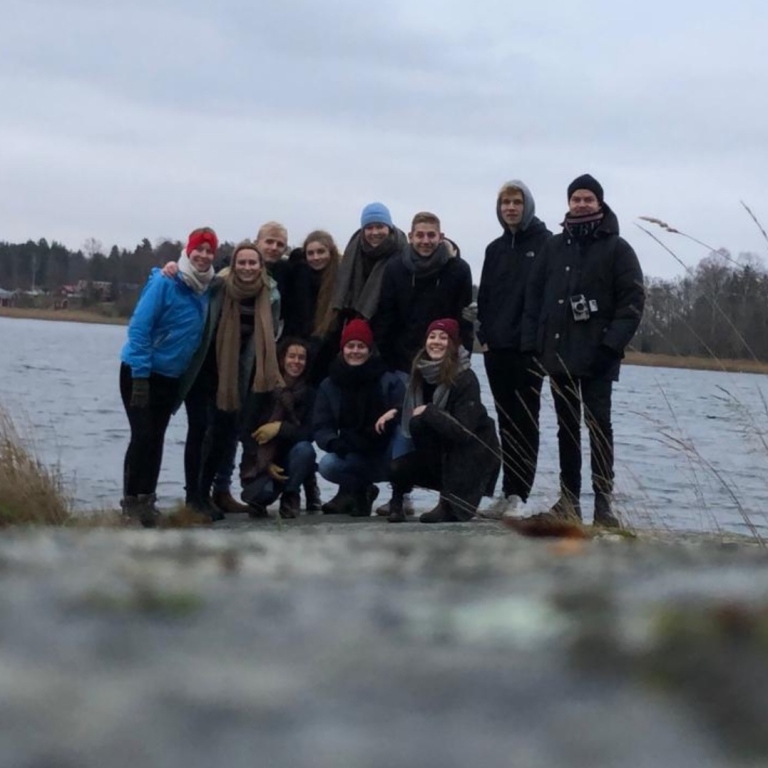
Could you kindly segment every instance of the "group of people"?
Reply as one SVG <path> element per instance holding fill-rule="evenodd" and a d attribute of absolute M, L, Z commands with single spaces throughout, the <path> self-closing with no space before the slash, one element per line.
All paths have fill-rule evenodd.
<path fill-rule="evenodd" d="M 501 472 L 501 492 L 483 515 L 500 518 L 528 499 L 535 477 L 539 443 L 539 405 L 544 377 L 549 377 L 558 421 L 561 494 L 548 516 L 581 519 L 581 410 L 589 430 L 596 525 L 620 525 L 612 505 L 613 449 L 611 394 L 625 349 L 639 325 L 644 303 L 643 274 L 633 249 L 619 234 L 618 222 L 595 178 L 584 174 L 569 184 L 562 232 L 555 236 L 536 216 L 533 194 L 521 180 L 504 183 L 496 197 L 496 213 L 504 233 L 487 247 L 475 303 L 470 268 L 434 213 L 416 213 L 407 234 L 395 226 L 385 204 L 369 203 L 342 255 L 330 233 L 314 230 L 289 255 L 287 229 L 275 221 L 262 225 L 255 239 L 238 242 L 226 264 L 217 263 L 218 239 L 212 228 L 194 229 L 179 260 L 153 270 L 132 315 L 121 358 L 120 389 L 132 433 L 124 464 L 123 512 L 147 528 L 157 524 L 156 490 L 166 429 L 172 414 L 184 404 L 188 423 L 184 459 L 186 504 L 214 520 L 239 511 L 260 519 L 278 499 L 281 518 L 299 515 L 303 489 L 306 511 L 369 517 L 383 481 L 391 484 L 391 499 L 375 510 L 396 524 L 413 512 L 409 494 L 416 486 L 439 491 L 438 505 L 418 518 L 424 523 L 472 520 L 483 496 L 492 496 Z M 470 364 L 476 333 L 498 415 L 498 432 L 481 399 L 480 384 Z M 322 503 L 316 473 L 339 487 L 335 497 Z M 241 502 L 231 490 L 240 445 Z"/>

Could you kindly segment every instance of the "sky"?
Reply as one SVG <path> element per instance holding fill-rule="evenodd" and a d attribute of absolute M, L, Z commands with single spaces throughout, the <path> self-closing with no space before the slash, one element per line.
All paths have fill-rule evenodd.
<path fill-rule="evenodd" d="M 532 189 L 539 217 L 559 232 L 569 182 L 586 171 L 598 179 L 647 275 L 671 279 L 693 268 L 713 247 L 757 254 L 768 262 L 768 243 L 741 203 L 768 229 L 768 58 L 765 54 L 768 3 L 738 0 L 726 4 L 703 0 L 694 6 L 649 0 L 644 3 L 481 0 L 455 4 L 431 0 L 260 0 L 138 0 L 122 5 L 86 0 L 5 0 L 0 65 L 0 240 L 15 242 L 44 237 L 78 249 L 90 238 L 131 249 L 143 239 L 184 239 L 195 226 L 212 225 L 223 240 L 254 237 L 261 223 L 275 219 L 286 224 L 293 245 L 315 227 L 329 230 L 343 249 L 366 203 L 379 200 L 390 207 L 395 224 L 407 231 L 414 213 L 427 209 L 440 215 L 446 235 L 457 241 L 478 282 L 485 246 L 502 232 L 494 213 L 497 190 L 509 179 L 520 178 Z M 644 224 L 671 252 L 638 227 L 640 215 L 658 218 L 707 245 Z"/>

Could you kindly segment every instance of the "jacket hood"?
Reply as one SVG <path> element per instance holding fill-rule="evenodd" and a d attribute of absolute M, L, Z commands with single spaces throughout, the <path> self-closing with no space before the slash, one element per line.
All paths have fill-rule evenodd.
<path fill-rule="evenodd" d="M 525 231 L 535 216 L 535 201 L 531 192 L 525 183 L 518 179 L 514 179 L 504 183 L 500 189 L 513 186 L 521 190 L 524 198 L 524 210 L 522 219 L 518 231 Z M 497 218 L 505 232 L 509 231 L 508 227 L 501 217 L 500 210 L 500 199 L 497 194 L 496 208 Z"/>

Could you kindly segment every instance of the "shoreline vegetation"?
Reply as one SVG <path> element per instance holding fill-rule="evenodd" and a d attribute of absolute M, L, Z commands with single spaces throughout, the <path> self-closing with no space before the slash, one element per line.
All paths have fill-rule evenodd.
<path fill-rule="evenodd" d="M 710 357 L 683 356 L 643 353 L 638 351 L 628 350 L 623 364 L 656 367 L 664 367 L 697 370 L 709 370 L 729 372 L 764 374 L 768 373 L 768 362 L 753 360 L 728 360 Z M 0 317 L 101 324 L 128 325 L 128 318 L 111 316 L 95 311 L 83 310 L 0 307 Z"/>

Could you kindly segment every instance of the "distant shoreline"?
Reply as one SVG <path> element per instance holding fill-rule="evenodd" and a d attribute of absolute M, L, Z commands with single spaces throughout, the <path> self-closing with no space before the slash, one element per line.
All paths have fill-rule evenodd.
<path fill-rule="evenodd" d="M 112 317 L 101 313 L 85 310 L 75 310 L 63 309 L 59 310 L 49 309 L 6 307 L 0 307 L 0 317 L 5 317 L 19 319 L 31 319 L 53 321 L 123 325 L 128 325 L 128 318 Z"/>
<path fill-rule="evenodd" d="M 630 365 L 654 367 L 665 367 L 698 370 L 706 370 L 764 374 L 768 373 L 768 363 L 751 360 L 722 360 L 715 358 L 653 354 L 628 351 L 624 363 Z M 128 318 L 112 317 L 96 312 L 85 310 L 26 309 L 15 307 L 0 307 L 0 317 L 72 322 L 120 325 L 128 325 Z"/>

